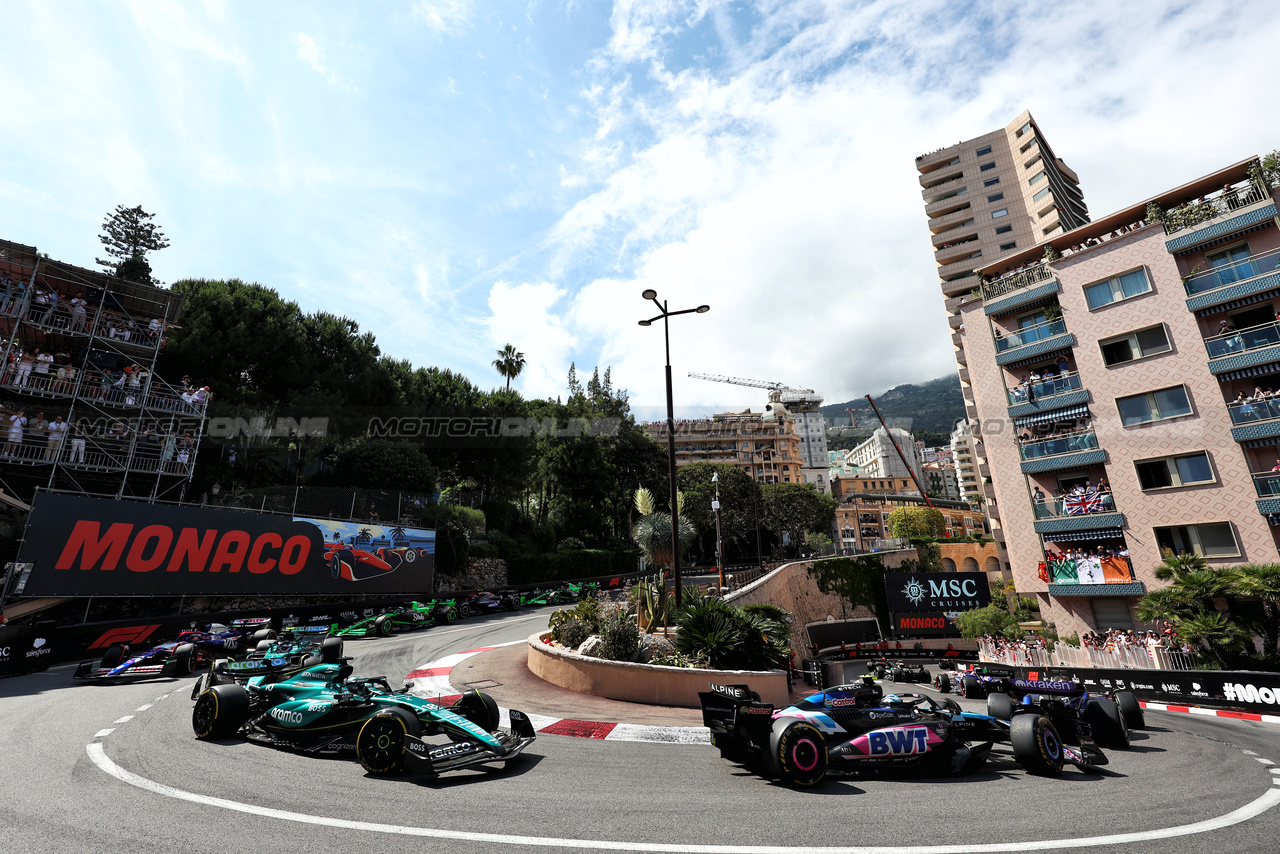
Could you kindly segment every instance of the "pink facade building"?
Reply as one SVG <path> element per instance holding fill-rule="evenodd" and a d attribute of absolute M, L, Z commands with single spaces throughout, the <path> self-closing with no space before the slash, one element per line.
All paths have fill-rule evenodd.
<path fill-rule="evenodd" d="M 962 379 L 973 396 L 969 414 L 982 445 L 989 507 L 1002 529 L 1007 561 L 1020 594 L 1038 597 L 1043 615 L 1063 632 L 1136 626 L 1132 608 L 1142 594 L 1160 585 L 1153 573 L 1165 556 L 1185 552 L 1201 554 L 1214 566 L 1277 561 L 1280 487 L 1280 433 L 1280 242 L 1276 198 L 1257 160 L 1251 158 L 1072 230 L 1061 232 L 982 267 L 980 289 L 949 300 Z"/>

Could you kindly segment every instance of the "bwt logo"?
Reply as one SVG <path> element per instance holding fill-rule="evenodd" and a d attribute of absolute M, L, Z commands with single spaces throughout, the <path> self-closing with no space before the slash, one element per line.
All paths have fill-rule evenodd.
<path fill-rule="evenodd" d="M 921 727 L 908 729 L 877 731 L 868 734 L 868 741 L 871 755 L 916 755 L 927 751 L 927 741 L 928 729 Z"/>
<path fill-rule="evenodd" d="M 298 436 L 327 436 L 329 419 L 325 417 L 304 418 L 298 419 L 284 417 L 276 418 L 273 425 L 268 425 L 267 418 L 257 417 L 251 419 L 224 417 L 209 418 L 207 429 L 207 436 L 221 438 L 235 438 L 239 436 L 255 438 L 278 438 Z"/>

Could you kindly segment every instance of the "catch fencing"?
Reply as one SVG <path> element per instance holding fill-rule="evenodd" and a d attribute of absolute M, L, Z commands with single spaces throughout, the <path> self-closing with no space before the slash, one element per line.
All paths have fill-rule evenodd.
<path fill-rule="evenodd" d="M 1159 648 L 1133 647 L 1102 650 L 1087 647 L 1079 648 L 1058 642 L 1052 651 L 1035 647 L 1007 646 L 1000 648 L 987 641 L 978 641 L 980 661 L 1018 667 L 1108 668 L 1175 671 L 1190 670 L 1193 666 L 1191 656 L 1181 652 Z"/>

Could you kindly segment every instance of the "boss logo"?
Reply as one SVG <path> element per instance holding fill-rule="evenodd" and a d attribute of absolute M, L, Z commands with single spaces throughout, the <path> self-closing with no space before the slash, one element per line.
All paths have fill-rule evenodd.
<path fill-rule="evenodd" d="M 412 752 L 423 754 L 427 753 L 427 746 L 420 742 L 412 741 L 407 743 L 406 748 Z"/>

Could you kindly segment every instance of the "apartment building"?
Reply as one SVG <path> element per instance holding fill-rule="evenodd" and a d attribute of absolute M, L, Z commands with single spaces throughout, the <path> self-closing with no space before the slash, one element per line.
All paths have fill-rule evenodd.
<path fill-rule="evenodd" d="M 968 421 L 960 421 L 950 436 L 951 455 L 956 474 L 957 486 L 960 500 L 971 503 L 984 503 L 986 498 L 979 480 L 979 467 L 978 444 L 973 425 Z M 967 404 L 967 408 L 972 408 L 972 404 Z"/>
<path fill-rule="evenodd" d="M 870 491 L 859 488 L 862 484 L 848 484 L 841 479 L 832 486 L 842 496 L 836 511 L 836 527 L 839 534 L 839 548 L 846 552 L 875 550 L 881 548 L 882 541 L 892 538 L 889 520 L 892 511 L 899 508 L 925 506 L 925 499 L 918 494 Z M 985 535 L 984 515 L 963 502 L 935 499 L 931 503 L 943 514 L 945 527 L 943 539 Z M 859 478 L 854 480 L 875 482 L 870 478 Z"/>
<path fill-rule="evenodd" d="M 961 347 L 959 302 L 981 284 L 975 270 L 1055 235 L 1090 222 L 1077 174 L 1054 152 L 1029 110 L 1023 112 L 1004 128 L 915 157 L 938 275 L 957 352 L 958 371 L 968 420 L 976 418 L 975 400 Z M 969 452 L 969 459 L 955 459 L 958 487 L 964 500 L 972 502 L 989 500 L 989 474 L 981 437 L 952 436 Z M 997 511 L 991 513 L 998 549 L 1005 550 Z"/>
<path fill-rule="evenodd" d="M 907 431 L 900 428 L 890 428 L 892 436 L 882 427 L 876 429 L 867 440 L 846 452 L 846 459 L 849 464 L 858 468 L 868 477 L 903 478 L 920 477 L 920 464 L 916 454 L 914 437 Z M 895 442 L 902 452 L 902 457 L 895 448 Z M 903 463 L 903 456 L 909 465 Z"/>
<path fill-rule="evenodd" d="M 1280 388 L 1280 241 L 1276 197 L 1256 158 L 1244 160 L 982 266 L 980 291 L 954 300 L 957 354 L 973 398 L 970 424 L 990 472 L 990 510 L 999 518 L 1016 589 L 1039 599 L 1042 612 L 1062 633 L 1133 626 L 1133 606 L 1142 594 L 1160 585 L 1153 572 L 1168 554 L 1200 553 L 1214 566 L 1276 561 L 1280 510 L 1280 474 L 1271 471 L 1280 457 L 1280 398 L 1266 393 Z"/>
<path fill-rule="evenodd" d="M 674 423 L 677 467 L 701 461 L 732 465 L 744 471 L 759 483 L 804 483 L 802 472 L 804 461 L 801 455 L 801 439 L 796 430 L 796 421 L 783 407 L 766 413 L 741 412 L 716 414 L 706 419 L 680 420 Z M 649 437 L 665 447 L 667 443 L 667 422 L 662 421 L 643 423 L 642 428 Z"/>
<path fill-rule="evenodd" d="M 926 492 L 930 495 L 949 500 L 961 500 L 955 468 L 949 463 L 935 461 L 921 464 L 921 481 Z"/>

